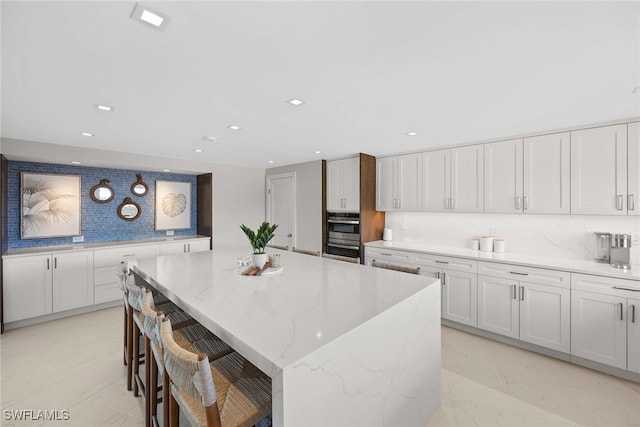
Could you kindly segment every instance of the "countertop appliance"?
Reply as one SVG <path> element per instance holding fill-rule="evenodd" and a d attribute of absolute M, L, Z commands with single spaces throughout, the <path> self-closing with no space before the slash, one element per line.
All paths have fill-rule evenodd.
<path fill-rule="evenodd" d="M 600 232 L 595 232 L 596 237 L 595 260 L 596 262 L 605 263 L 609 263 L 612 267 L 622 269 L 630 269 L 630 252 L 632 237 L 630 234 L 616 234 Z"/>
<path fill-rule="evenodd" d="M 327 246 L 327 253 L 335 255 L 344 256 L 354 258 L 360 257 L 360 220 L 359 213 L 328 212 L 327 219 L 327 229 L 328 233 Z"/>

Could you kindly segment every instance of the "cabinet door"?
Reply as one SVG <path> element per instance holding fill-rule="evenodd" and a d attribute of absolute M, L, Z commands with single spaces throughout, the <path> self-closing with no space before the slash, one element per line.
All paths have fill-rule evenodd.
<path fill-rule="evenodd" d="M 397 157 L 388 157 L 377 159 L 376 164 L 376 210 L 381 211 L 391 211 L 396 209 L 396 192 L 395 188 L 396 182 L 396 165 Z"/>
<path fill-rule="evenodd" d="M 26 257 L 3 259 L 3 299 L 4 319 L 5 323 L 44 315 L 52 312 L 52 258 L 48 255 L 37 255 Z"/>
<path fill-rule="evenodd" d="M 640 201 L 640 122 L 636 122 L 628 125 L 628 146 L 627 169 L 628 178 L 627 211 L 629 215 L 640 215 L 640 207 L 638 204 Z"/>
<path fill-rule="evenodd" d="M 623 313 L 626 302 L 624 298 L 581 291 L 571 290 L 571 354 L 580 357 L 623 369 L 627 368 L 627 339 L 626 320 Z"/>
<path fill-rule="evenodd" d="M 198 252 L 209 251 L 210 249 L 210 243 L 209 239 L 196 239 L 198 240 L 193 240 L 188 242 L 188 251 L 192 253 L 194 252 Z"/>
<path fill-rule="evenodd" d="M 339 211 L 344 210 L 343 205 L 343 193 L 342 184 L 343 180 L 342 173 L 342 164 L 340 160 L 327 162 L 326 177 L 327 182 L 326 195 L 327 200 L 326 201 L 328 211 Z"/>
<path fill-rule="evenodd" d="M 483 212 L 484 210 L 484 157 L 484 148 L 482 144 L 471 146 L 451 149 L 451 183 L 450 187 L 451 201 L 451 210 L 455 212 Z"/>
<path fill-rule="evenodd" d="M 176 242 L 171 242 L 163 243 L 159 244 L 159 255 L 164 255 L 179 254 L 188 252 L 187 247 L 187 241 L 178 241 Z"/>
<path fill-rule="evenodd" d="M 520 311 L 517 292 L 518 285 L 518 281 L 478 275 L 478 328 L 514 338 L 519 338 L 519 325 Z"/>
<path fill-rule="evenodd" d="M 570 133 L 560 133 L 524 139 L 523 147 L 524 151 L 524 157 L 523 206 L 526 213 L 570 214 Z"/>
<path fill-rule="evenodd" d="M 523 143 L 521 139 L 485 144 L 485 174 L 484 178 L 485 200 L 485 212 L 510 213 L 521 213 L 523 208 L 523 175 L 522 171 L 523 155 Z"/>
<path fill-rule="evenodd" d="M 78 252 L 58 254 L 53 254 L 53 312 L 57 312 L 90 305 L 94 304 L 93 261 L 93 251 Z"/>
<path fill-rule="evenodd" d="M 527 342 L 559 351 L 569 353 L 571 341 L 570 336 L 570 293 L 569 289 L 524 282 L 520 282 L 520 286 L 518 296 L 520 300 L 520 339 Z"/>
<path fill-rule="evenodd" d="M 634 299 L 628 299 L 627 310 L 627 320 L 628 330 L 627 328 L 628 336 L 627 340 L 628 346 L 628 365 L 627 369 L 640 374 L 640 300 Z"/>
<path fill-rule="evenodd" d="M 343 186 L 344 210 L 352 212 L 360 212 L 360 171 L 359 164 L 360 166 L 359 158 L 351 158 L 349 159 L 342 160 L 343 164 Z"/>
<path fill-rule="evenodd" d="M 627 125 L 618 125 L 571 132 L 571 214 L 594 214 L 627 215 Z"/>
<path fill-rule="evenodd" d="M 397 157 L 397 186 L 398 210 L 405 211 L 421 211 L 422 209 L 422 154 L 410 154 Z"/>
<path fill-rule="evenodd" d="M 431 212 L 442 212 L 450 210 L 450 156 L 451 150 L 448 149 L 426 152 L 422 154 L 423 170 L 423 210 Z"/>
<path fill-rule="evenodd" d="M 441 280 L 442 290 L 442 317 L 449 320 L 472 326 L 477 327 L 477 275 L 449 270 L 442 270 Z"/>

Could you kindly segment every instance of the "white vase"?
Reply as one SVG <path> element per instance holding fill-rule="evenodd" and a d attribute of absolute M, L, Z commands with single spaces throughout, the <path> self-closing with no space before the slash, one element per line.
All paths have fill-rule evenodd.
<path fill-rule="evenodd" d="M 262 269 L 267 261 L 267 254 L 265 253 L 257 253 L 259 254 L 254 253 L 253 255 L 252 253 L 252 258 L 253 266 Z"/>

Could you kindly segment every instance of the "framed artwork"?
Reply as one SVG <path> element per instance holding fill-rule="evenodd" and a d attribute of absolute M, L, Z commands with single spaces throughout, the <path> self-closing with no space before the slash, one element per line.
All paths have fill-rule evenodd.
<path fill-rule="evenodd" d="M 155 231 L 168 230 L 187 229 L 191 228 L 190 220 L 191 218 L 191 183 L 187 182 L 180 182 L 156 180 L 155 207 Z"/>
<path fill-rule="evenodd" d="M 71 236 L 77 236 L 81 234 L 81 177 L 77 175 L 64 175 L 32 173 L 22 172 L 21 177 L 21 239 L 60 237 Z"/>

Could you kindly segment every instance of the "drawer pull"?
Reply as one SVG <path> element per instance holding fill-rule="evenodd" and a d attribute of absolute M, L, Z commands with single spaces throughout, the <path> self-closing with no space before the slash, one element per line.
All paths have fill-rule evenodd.
<path fill-rule="evenodd" d="M 626 288 L 627 287 L 614 286 L 613 289 L 629 291 L 636 292 L 640 292 L 640 289 Z"/>
<path fill-rule="evenodd" d="M 445 264 L 449 264 L 449 262 L 445 261 L 444 261 L 435 260 L 436 263 Z"/>
<path fill-rule="evenodd" d="M 512 274 L 526 276 L 528 276 L 528 273 L 524 273 L 511 271 L 508 273 Z"/>
<path fill-rule="evenodd" d="M 121 256 L 123 257 L 132 257 L 136 255 L 135 253 L 131 254 L 125 254 Z"/>
<path fill-rule="evenodd" d="M 381 253 L 381 255 L 386 256 L 392 256 L 392 254 L 390 253 Z"/>

